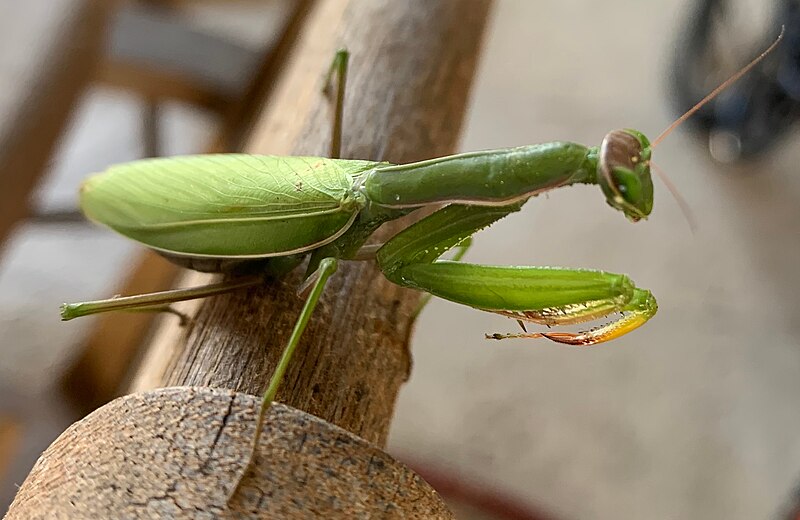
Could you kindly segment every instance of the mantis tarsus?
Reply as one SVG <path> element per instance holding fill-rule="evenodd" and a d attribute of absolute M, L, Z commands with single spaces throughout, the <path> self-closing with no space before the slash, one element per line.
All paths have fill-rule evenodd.
<path fill-rule="evenodd" d="M 608 204 L 634 222 L 646 218 L 652 210 L 651 150 L 671 129 L 691 114 L 691 110 L 651 144 L 643 134 L 632 129 L 608 132 L 599 148 L 561 142 L 461 154 L 403 165 L 371 161 L 313 157 L 285 157 L 230 154 L 143 160 L 115 166 L 83 183 L 80 206 L 90 218 L 189 267 L 207 271 L 224 271 L 245 263 L 260 262 L 270 275 L 283 275 L 309 257 L 305 281 L 300 291 L 307 299 L 263 397 L 248 469 L 253 459 L 266 411 L 274 398 L 293 353 L 328 279 L 336 272 L 338 261 L 373 257 L 386 277 L 396 284 L 524 322 L 550 326 L 581 323 L 621 312 L 622 318 L 580 333 L 544 332 L 490 335 L 494 338 L 541 337 L 569 345 L 592 345 L 615 339 L 641 326 L 657 312 L 656 300 L 649 291 L 637 287 L 627 276 L 599 271 L 552 268 L 472 265 L 456 260 L 441 260 L 442 255 L 456 247 L 462 255 L 473 234 L 519 209 L 530 198 L 552 189 L 575 184 L 599 184 Z M 173 302 L 215 295 L 264 282 L 264 276 L 249 276 L 201 287 L 61 306 L 63 320 L 110 310 L 155 310 Z M 446 205 L 413 224 L 377 248 L 364 245 L 379 225 L 421 208 Z M 348 53 L 340 50 L 331 69 L 338 81 L 331 156 L 337 157 L 341 138 L 342 104 Z M 737 79 L 774 47 L 777 42 L 720 88 Z"/>

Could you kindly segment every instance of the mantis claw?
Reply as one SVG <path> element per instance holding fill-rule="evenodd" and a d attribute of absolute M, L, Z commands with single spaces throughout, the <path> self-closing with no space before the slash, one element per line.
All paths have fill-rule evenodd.
<path fill-rule="evenodd" d="M 544 333 L 529 333 L 501 333 L 485 334 L 485 339 L 501 340 L 508 339 L 534 339 L 544 337 Z"/>
<path fill-rule="evenodd" d="M 589 332 L 575 333 L 563 333 L 556 332 L 552 333 L 542 333 L 541 336 L 558 343 L 574 346 L 591 346 L 608 340 L 602 340 L 598 341 L 588 337 Z"/>
<path fill-rule="evenodd" d="M 553 332 L 525 333 L 510 333 L 506 334 L 502 333 L 485 334 L 486 339 L 500 340 L 507 339 L 532 339 L 545 338 L 557 343 L 573 346 L 589 346 L 601 343 L 610 340 L 611 338 L 604 339 L 594 336 L 594 331 L 587 331 L 578 333 Z"/>
<path fill-rule="evenodd" d="M 577 333 L 541 332 L 539 333 L 509 334 L 496 333 L 492 334 L 486 334 L 486 339 L 493 339 L 497 340 L 508 339 L 532 339 L 545 338 L 557 343 L 573 346 L 589 346 L 603 342 L 606 340 L 599 341 L 586 337 L 587 332 Z"/>
<path fill-rule="evenodd" d="M 621 315 L 619 319 L 594 328 L 576 333 L 559 332 L 515 333 L 504 334 L 500 333 L 486 334 L 486 339 L 528 339 L 545 338 L 558 343 L 575 346 L 590 346 L 606 342 L 622 336 L 641 326 L 655 314 L 657 310 L 656 301 L 650 292 L 642 289 L 635 289 L 630 301 L 623 308 L 618 310 Z M 602 317 L 592 312 L 582 315 L 582 320 Z M 575 323 L 575 319 L 565 314 L 562 319 L 563 324 Z M 541 321 L 541 317 L 536 313 L 530 313 L 534 322 Z M 519 324 L 525 328 L 520 319 L 516 319 Z M 549 327 L 551 323 L 544 323 Z"/>

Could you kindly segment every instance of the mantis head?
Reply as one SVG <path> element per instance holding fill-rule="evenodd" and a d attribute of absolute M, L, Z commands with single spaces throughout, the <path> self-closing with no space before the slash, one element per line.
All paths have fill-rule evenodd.
<path fill-rule="evenodd" d="M 601 144 L 597 170 L 597 180 L 605 195 L 608 204 L 624 213 L 628 219 L 634 222 L 645 218 L 650 214 L 653 204 L 653 186 L 650 169 L 651 146 L 649 140 L 641 133 L 635 130 L 626 129 L 612 131 L 606 135 Z"/>
<path fill-rule="evenodd" d="M 786 27 L 782 26 L 779 36 L 765 51 L 713 90 L 705 97 L 666 128 L 652 143 L 641 133 L 635 130 L 628 129 L 612 131 L 606 135 L 601 145 L 597 169 L 597 181 L 604 193 L 609 205 L 624 212 L 628 219 L 635 222 L 645 218 L 650 214 L 653 204 L 653 187 L 650 169 L 650 160 L 653 149 L 676 128 L 712 99 L 747 72 L 771 52 L 783 38 Z M 665 177 L 663 179 L 683 209 L 691 228 L 693 226 L 691 217 L 686 205 Z"/>

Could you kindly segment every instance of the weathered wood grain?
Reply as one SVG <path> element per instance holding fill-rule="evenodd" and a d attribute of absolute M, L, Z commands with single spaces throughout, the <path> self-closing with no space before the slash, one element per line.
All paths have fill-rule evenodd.
<path fill-rule="evenodd" d="M 449 519 L 453 517 L 438 494 L 426 482 L 377 447 L 352 434 L 297 409 L 279 405 L 270 408 L 256 466 L 235 500 L 226 500 L 250 448 L 258 398 L 228 390 L 184 387 L 162 389 L 118 398 L 67 429 L 42 455 L 21 487 L 9 509 L 5 520 L 138 518 L 189 519 L 223 518 L 294 519 L 320 518 Z"/>

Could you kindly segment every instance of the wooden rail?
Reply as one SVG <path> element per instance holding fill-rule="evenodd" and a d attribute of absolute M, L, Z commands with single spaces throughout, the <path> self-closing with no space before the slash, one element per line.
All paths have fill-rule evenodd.
<path fill-rule="evenodd" d="M 398 391 L 412 368 L 408 342 L 419 294 L 390 284 L 371 262 L 344 262 L 329 285 L 307 329 L 277 399 L 295 408 L 278 405 L 271 407 L 254 471 L 245 481 L 242 493 L 229 502 L 224 498 L 241 471 L 252 435 L 258 397 L 264 390 L 303 303 L 296 295 L 302 272 L 260 287 L 213 298 L 192 306 L 193 324 L 184 328 L 165 316 L 132 388 L 140 391 L 170 385 L 193 386 L 130 395 L 113 401 L 70 428 L 40 458 L 10 508 L 8 519 L 69 515 L 89 517 L 120 515 L 190 517 L 200 511 L 214 516 L 303 518 L 312 512 L 328 517 L 376 516 L 388 518 L 450 518 L 440 499 L 422 480 L 382 452 Z M 491 0 L 320 0 L 309 15 L 304 30 L 289 55 L 271 100 L 258 118 L 246 151 L 287 155 L 325 155 L 329 146 L 332 108 L 321 94 L 324 76 L 337 49 L 346 46 L 352 54 L 346 99 L 343 156 L 409 162 L 455 151 Z M 184 284 L 206 283 L 208 275 L 188 274 Z M 396 224 L 378 232 L 377 240 L 384 240 L 399 228 Z"/>
<path fill-rule="evenodd" d="M 346 46 L 352 54 L 346 99 L 343 156 L 408 162 L 452 153 L 456 147 L 490 1 L 420 0 L 401 2 L 390 0 L 332 0 L 320 3 L 311 16 L 305 32 L 289 61 L 273 102 L 263 113 L 246 148 L 251 153 L 326 155 L 329 144 L 331 106 L 320 93 L 324 75 L 337 48 Z M 344 263 L 331 282 L 307 330 L 277 400 L 323 418 L 380 445 L 385 441 L 398 389 L 407 377 L 412 364 L 407 345 L 418 294 L 393 285 L 370 263 Z M 257 394 L 263 392 L 303 302 L 294 294 L 300 282 L 300 271 L 284 280 L 255 289 L 209 299 L 199 306 L 193 327 L 182 329 L 171 319 L 157 334 L 134 388 L 140 389 L 171 385 L 214 386 Z M 194 284 L 206 282 L 209 277 L 193 273 L 185 283 Z M 385 239 L 399 228 L 384 229 L 379 239 Z"/>

